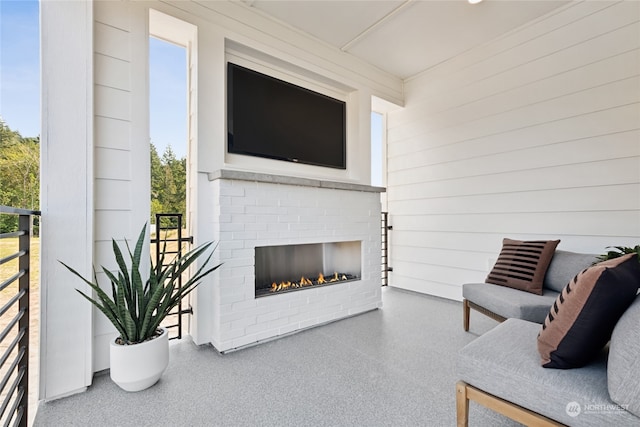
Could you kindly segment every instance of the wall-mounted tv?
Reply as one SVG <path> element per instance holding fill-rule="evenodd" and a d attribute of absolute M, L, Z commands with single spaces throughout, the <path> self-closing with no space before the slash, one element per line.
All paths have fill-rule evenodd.
<path fill-rule="evenodd" d="M 330 97 L 229 62 L 227 70 L 227 100 L 228 152 L 340 169 L 346 169 L 346 103 Z"/>

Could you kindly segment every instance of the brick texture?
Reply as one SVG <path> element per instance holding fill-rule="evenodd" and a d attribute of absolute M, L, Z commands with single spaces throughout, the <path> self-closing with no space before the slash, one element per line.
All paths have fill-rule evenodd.
<path fill-rule="evenodd" d="M 381 307 L 380 250 L 381 210 L 379 193 L 226 179 L 211 180 L 211 188 L 214 198 L 214 239 L 219 242 L 217 256 L 224 266 L 216 271 L 213 309 L 215 318 L 212 343 L 218 350 L 223 352 Z M 325 287 L 306 289 L 255 299 L 254 251 L 256 246 L 336 242 L 360 240 L 362 253 L 362 279 Z"/>

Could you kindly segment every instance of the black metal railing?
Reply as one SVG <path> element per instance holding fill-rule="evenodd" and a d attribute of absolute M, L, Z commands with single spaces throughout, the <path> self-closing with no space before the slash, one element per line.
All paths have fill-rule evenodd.
<path fill-rule="evenodd" d="M 162 261 L 164 255 L 166 261 L 170 260 L 175 256 L 181 256 L 184 250 L 183 243 L 193 244 L 193 236 L 185 237 L 182 234 L 183 222 L 183 214 L 175 214 L 161 213 L 155 215 L 155 225 L 156 229 L 155 234 L 151 241 L 155 246 L 155 259 L 156 265 Z M 178 305 L 176 309 L 167 316 L 166 322 L 161 325 L 168 330 L 170 335 L 169 339 L 181 339 L 183 330 L 183 315 L 194 313 L 191 307 L 184 308 L 182 300 Z M 176 292 L 182 288 L 182 276 L 177 279 L 177 287 Z"/>
<path fill-rule="evenodd" d="M 389 232 L 392 228 L 388 221 L 388 212 L 382 212 L 381 229 L 381 264 L 382 286 L 388 286 L 388 273 L 394 270 L 389 265 Z"/>
<path fill-rule="evenodd" d="M 12 249 L 9 245 L 2 245 L 3 251 L 0 257 L 0 265 L 3 273 L 0 279 L 0 379 L 0 422 L 4 426 L 27 426 L 28 415 L 29 373 L 29 329 L 30 313 L 29 308 L 30 286 L 30 260 L 32 221 L 35 216 L 39 216 L 41 212 L 0 206 L 0 214 L 18 216 L 18 230 L 0 233 L 0 242 L 17 238 L 17 250 Z"/>

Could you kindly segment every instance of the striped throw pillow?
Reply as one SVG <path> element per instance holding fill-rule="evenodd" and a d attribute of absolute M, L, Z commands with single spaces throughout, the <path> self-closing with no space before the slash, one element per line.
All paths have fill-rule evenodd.
<path fill-rule="evenodd" d="M 557 246 L 561 240 L 541 241 L 520 241 L 504 238 L 500 254 L 494 266 L 484 282 L 493 284 L 505 286 L 541 295 L 545 276 L 547 270 Z"/>

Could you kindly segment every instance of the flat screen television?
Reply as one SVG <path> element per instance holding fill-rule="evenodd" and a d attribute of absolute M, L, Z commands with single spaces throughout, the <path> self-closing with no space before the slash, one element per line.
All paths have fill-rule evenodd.
<path fill-rule="evenodd" d="M 229 62 L 227 70 L 227 100 L 228 152 L 233 153 L 341 169 L 346 169 L 346 103 L 333 98 Z"/>

